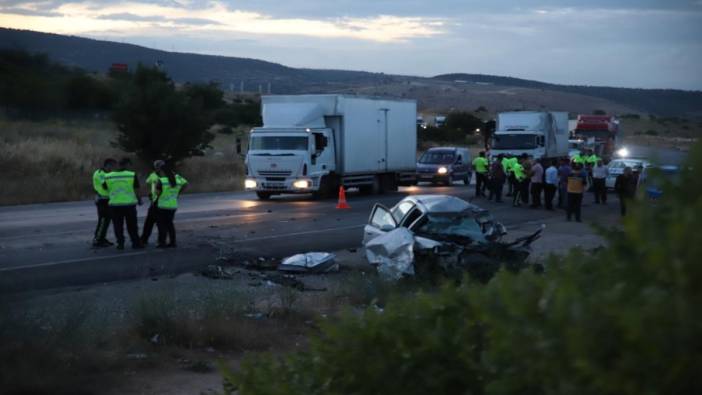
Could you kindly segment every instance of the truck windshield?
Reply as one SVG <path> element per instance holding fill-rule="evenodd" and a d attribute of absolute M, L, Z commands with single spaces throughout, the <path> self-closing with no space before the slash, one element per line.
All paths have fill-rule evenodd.
<path fill-rule="evenodd" d="M 252 136 L 249 149 L 254 150 L 287 150 L 308 151 L 308 136 Z"/>
<path fill-rule="evenodd" d="M 533 149 L 537 147 L 536 140 L 536 135 L 528 134 L 495 134 L 493 138 L 493 143 L 492 148 L 500 150 L 521 149 Z"/>
<path fill-rule="evenodd" d="M 453 151 L 427 151 L 420 157 L 419 162 L 421 164 L 451 164 L 454 162 L 455 154 Z"/>

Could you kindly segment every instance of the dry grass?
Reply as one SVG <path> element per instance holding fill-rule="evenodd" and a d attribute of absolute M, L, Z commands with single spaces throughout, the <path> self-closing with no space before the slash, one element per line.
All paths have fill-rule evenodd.
<path fill-rule="evenodd" d="M 0 186 L 0 205 L 24 204 L 89 199 L 94 197 L 91 175 L 107 157 L 121 158 L 129 155 L 109 145 L 115 134 L 114 124 L 104 120 L 58 121 L 13 121 L 0 119 Z M 178 171 L 191 181 L 189 192 L 231 191 L 241 189 L 244 171 L 242 159 L 233 154 L 234 137 L 219 135 L 205 156 L 186 160 Z M 137 169 L 143 177 L 149 170 L 146 163 L 137 164 Z"/>

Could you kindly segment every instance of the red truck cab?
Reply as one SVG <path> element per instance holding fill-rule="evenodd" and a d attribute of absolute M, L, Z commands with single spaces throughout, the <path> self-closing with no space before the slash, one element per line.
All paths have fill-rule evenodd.
<path fill-rule="evenodd" d="M 619 121 L 614 115 L 578 115 L 576 127 L 573 134 L 575 138 L 582 139 L 588 143 L 587 145 L 593 145 L 595 153 L 599 156 L 607 160 L 612 158 L 614 154 L 617 139 L 619 132 Z"/>

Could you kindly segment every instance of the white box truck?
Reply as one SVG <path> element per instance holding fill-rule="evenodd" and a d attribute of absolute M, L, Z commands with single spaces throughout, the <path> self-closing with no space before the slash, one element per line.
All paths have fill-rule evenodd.
<path fill-rule="evenodd" d="M 536 159 L 556 159 L 568 156 L 568 140 L 569 136 L 568 125 L 568 112 L 560 112 L 516 111 L 518 112 L 503 112 L 498 114 L 496 129 L 493 135 L 490 153 L 491 157 L 495 157 L 500 154 L 511 156 L 519 156 L 526 154 Z"/>
<path fill-rule="evenodd" d="M 247 172 L 245 183 L 246 189 L 255 191 L 259 199 L 268 199 L 273 195 L 293 193 L 311 193 L 315 196 L 327 196 L 335 194 L 341 184 L 346 187 L 357 187 L 363 192 L 370 193 L 397 190 L 398 185 L 409 185 L 415 182 L 416 148 L 416 102 L 411 100 L 395 100 L 331 94 L 319 95 L 275 95 L 263 96 L 261 106 L 263 126 L 252 129 L 245 164 Z"/>

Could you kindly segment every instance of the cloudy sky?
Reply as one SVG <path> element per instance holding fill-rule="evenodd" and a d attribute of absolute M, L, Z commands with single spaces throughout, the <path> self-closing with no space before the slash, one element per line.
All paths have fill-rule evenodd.
<path fill-rule="evenodd" d="M 702 89 L 702 0 L 482 0 L 245 0 L 189 1 L 185 0 L 139 1 L 0 0 L 0 26 L 82 36 L 131 43 L 166 50 L 257 58 L 297 67 L 348 69 L 428 76 L 451 72 L 479 73 L 511 76 L 557 83 L 656 88 Z"/>

